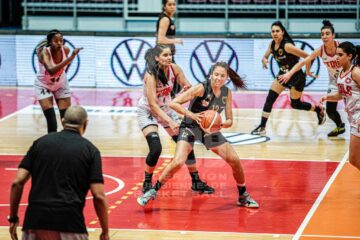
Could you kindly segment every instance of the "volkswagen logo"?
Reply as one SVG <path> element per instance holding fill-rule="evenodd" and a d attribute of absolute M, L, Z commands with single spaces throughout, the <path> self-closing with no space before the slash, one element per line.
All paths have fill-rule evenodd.
<path fill-rule="evenodd" d="M 80 59 L 79 54 L 77 54 L 74 60 L 69 64 L 67 66 L 65 70 L 66 74 L 67 74 L 67 78 L 69 82 L 76 76 L 79 70 L 80 64 Z M 38 67 L 38 58 L 36 53 L 36 49 L 34 48 L 32 55 L 32 64 L 35 75 L 39 70 Z M 70 53 L 76 48 L 71 42 L 66 39 L 64 39 L 64 45 L 65 45 L 70 48 Z"/>
<path fill-rule="evenodd" d="M 314 49 L 311 45 L 306 42 L 299 40 L 294 40 L 295 46 L 301 49 L 306 52 L 310 53 L 310 52 L 314 51 Z M 270 61 L 270 70 L 273 77 L 274 78 L 276 77 L 279 71 L 279 69 L 278 65 L 273 57 L 274 56 L 271 56 Z M 311 67 L 311 72 L 314 72 L 314 75 L 318 75 L 320 70 L 320 59 L 318 56 L 314 61 Z M 316 78 L 311 78 L 313 77 L 306 76 L 306 83 L 305 85 L 306 87 L 310 85 L 314 82 Z"/>
<path fill-rule="evenodd" d="M 202 82 L 208 77 L 212 65 L 219 61 L 223 61 L 227 63 L 233 70 L 237 72 L 239 64 L 239 60 L 235 51 L 229 44 L 222 40 L 205 40 L 196 47 L 191 55 L 190 64 L 190 68 L 193 76 L 198 82 Z"/>
<path fill-rule="evenodd" d="M 145 54 L 148 49 L 152 48 L 151 44 L 141 39 L 128 39 L 121 42 L 117 45 L 113 51 L 111 58 L 111 67 L 114 74 L 118 80 L 127 86 L 143 86 L 143 78 L 145 74 L 146 69 Z"/>

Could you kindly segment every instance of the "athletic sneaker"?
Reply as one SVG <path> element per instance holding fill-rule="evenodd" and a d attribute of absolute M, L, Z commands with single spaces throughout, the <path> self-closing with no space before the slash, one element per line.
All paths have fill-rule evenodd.
<path fill-rule="evenodd" d="M 143 184 L 142 189 L 142 193 L 144 193 L 148 191 L 152 188 L 152 183 L 150 182 L 144 181 Z"/>
<path fill-rule="evenodd" d="M 337 127 L 333 129 L 329 134 L 328 132 L 328 137 L 335 137 L 345 132 L 345 124 L 343 123 L 339 126 L 341 127 Z"/>
<path fill-rule="evenodd" d="M 192 189 L 194 191 L 202 193 L 211 194 L 215 192 L 215 189 L 209 186 L 204 182 L 200 180 L 201 181 L 192 182 L 191 190 Z"/>
<path fill-rule="evenodd" d="M 265 127 L 263 127 L 260 125 L 257 127 L 252 131 L 251 132 L 252 135 L 265 135 L 266 133 Z"/>
<path fill-rule="evenodd" d="M 325 123 L 326 119 L 325 108 L 324 109 L 323 105 L 319 104 L 321 105 L 318 105 L 320 109 L 320 112 L 316 112 L 318 120 L 318 125 L 321 125 Z"/>
<path fill-rule="evenodd" d="M 259 204 L 254 200 L 253 200 L 247 192 L 245 192 L 240 196 L 239 196 L 237 204 L 238 206 L 242 206 L 250 208 L 259 208 Z"/>
<path fill-rule="evenodd" d="M 141 196 L 137 198 L 137 201 L 139 205 L 144 206 L 151 200 L 154 200 L 156 198 L 157 192 L 156 190 L 152 188 Z"/>

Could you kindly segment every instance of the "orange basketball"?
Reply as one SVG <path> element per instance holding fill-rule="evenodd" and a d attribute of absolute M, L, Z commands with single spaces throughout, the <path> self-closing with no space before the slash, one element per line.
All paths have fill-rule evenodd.
<path fill-rule="evenodd" d="M 201 120 L 201 124 L 202 128 L 208 132 L 212 133 L 217 132 L 221 129 L 221 125 L 222 121 L 221 117 L 219 113 L 213 110 L 207 110 L 203 112 L 203 117 Z"/>

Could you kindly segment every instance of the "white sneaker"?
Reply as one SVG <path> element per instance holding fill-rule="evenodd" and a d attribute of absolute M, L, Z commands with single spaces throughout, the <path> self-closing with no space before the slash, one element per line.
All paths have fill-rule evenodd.
<path fill-rule="evenodd" d="M 152 188 L 153 189 L 151 189 L 143 194 L 143 195 L 137 198 L 137 201 L 139 205 L 144 206 L 151 200 L 154 200 L 156 198 L 157 192 L 156 190 Z"/>

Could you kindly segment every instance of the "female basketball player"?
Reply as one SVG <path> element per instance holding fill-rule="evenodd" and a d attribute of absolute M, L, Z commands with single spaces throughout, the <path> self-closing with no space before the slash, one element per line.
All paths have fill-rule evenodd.
<path fill-rule="evenodd" d="M 256 201 L 253 200 L 246 191 L 244 172 L 239 158 L 236 152 L 220 132 L 206 134 L 198 123 L 203 116 L 201 112 L 210 109 L 214 110 L 220 113 L 225 109 L 226 120 L 222 124 L 223 128 L 231 127 L 233 122 L 232 107 L 232 92 L 224 85 L 229 77 L 236 88 L 244 88 L 244 83 L 237 73 L 230 68 L 225 62 L 218 62 L 212 68 L 210 72 L 210 80 L 194 86 L 182 93 L 173 100 L 170 106 L 177 112 L 185 116 L 180 128 L 180 133 L 177 144 L 174 159 L 164 170 L 153 188 L 137 199 L 138 203 L 143 206 L 147 204 L 149 200 L 155 198 L 158 190 L 179 170 L 186 160 L 188 154 L 192 152 L 195 140 L 201 141 L 206 147 L 221 157 L 231 166 L 233 173 L 239 192 L 238 205 L 253 208 L 259 207 Z M 191 100 L 188 111 L 181 105 Z"/>
<path fill-rule="evenodd" d="M 349 162 L 360 170 L 360 45 L 356 46 L 349 42 L 341 42 L 336 49 L 336 54 L 337 60 L 342 69 L 337 79 L 338 92 L 332 92 L 320 99 L 320 102 L 329 101 L 339 101 L 343 99 L 345 100 L 345 111 L 347 112 L 350 125 L 350 131 Z"/>
<path fill-rule="evenodd" d="M 144 84 L 143 95 L 139 102 L 137 113 L 138 123 L 147 141 L 149 148 L 149 152 L 146 158 L 145 171 L 145 177 L 142 190 L 144 193 L 152 187 L 152 175 L 161 153 L 162 147 L 158 132 L 158 125 L 161 124 L 176 143 L 178 136 L 180 119 L 176 113 L 169 107 L 171 100 L 170 93 L 176 80 L 180 86 L 190 85 L 179 66 L 173 63 L 171 51 L 169 45 L 158 45 L 154 48 L 150 48 L 145 55 L 146 65 L 146 72 L 144 78 Z M 193 151 L 188 154 L 186 163 L 188 167 L 192 180 L 192 190 L 211 194 L 215 190 L 200 180 L 196 167 L 194 152 Z"/>
<path fill-rule="evenodd" d="M 302 61 L 298 63 L 288 72 L 283 75 L 279 76 L 279 82 L 286 82 L 298 71 L 306 64 L 308 64 L 318 57 L 321 57 L 328 71 L 329 76 L 328 93 L 330 93 L 337 90 L 336 80 L 338 75 L 341 70 L 341 66 L 336 59 L 336 49 L 339 44 L 340 43 L 334 40 L 335 36 L 335 31 L 331 22 L 327 20 L 322 21 L 323 25 L 321 29 L 321 38 L 323 42 L 323 45 L 317 49 L 306 58 Z M 342 121 L 340 115 L 336 109 L 337 107 L 337 102 L 326 102 L 326 111 L 330 119 L 331 119 L 335 122 L 336 126 L 328 135 L 330 137 L 337 136 L 345 132 L 345 125 Z M 307 71 L 307 75 L 317 79 L 310 71 Z"/>
<path fill-rule="evenodd" d="M 175 44 L 183 44 L 183 40 L 175 38 L 176 33 L 176 29 L 174 21 L 172 19 L 176 11 L 176 1 L 174 0 L 162 0 L 162 11 L 159 16 L 158 19 L 156 28 L 157 36 L 157 44 L 165 45 L 169 45 L 171 49 L 173 63 L 176 50 L 175 48 Z M 175 81 L 171 95 L 174 97 L 176 93 L 180 92 L 180 86 Z"/>
<path fill-rule="evenodd" d="M 75 48 L 70 57 L 68 56 L 70 49 L 66 46 L 64 46 L 63 34 L 58 30 L 55 29 L 48 32 L 46 39 L 38 43 L 36 50 L 39 62 L 39 71 L 34 85 L 37 98 L 44 114 L 47 122 L 48 133 L 57 131 L 57 121 L 53 105 L 54 97 L 58 106 L 61 118 L 63 118 L 66 110 L 71 104 L 71 100 L 70 99 L 71 95 L 68 82 L 65 71 L 66 66 L 71 63 L 82 48 Z"/>
<path fill-rule="evenodd" d="M 323 124 L 325 120 L 325 115 L 323 109 L 319 106 L 314 106 L 310 103 L 301 101 L 301 96 L 306 83 L 305 75 L 302 70 L 297 71 L 292 78 L 287 81 L 279 81 L 278 76 L 287 72 L 299 61 L 299 57 L 305 58 L 309 55 L 295 46 L 293 41 L 280 21 L 277 21 L 272 24 L 271 30 L 272 40 L 262 60 L 263 67 L 267 70 L 268 59 L 271 53 L 279 66 L 280 70 L 272 85 L 265 102 L 260 125 L 254 129 L 251 133 L 257 135 L 265 133 L 266 124 L 271 112 L 274 103 L 281 92 L 286 88 L 290 89 L 291 106 L 296 109 L 310 111 L 315 111 L 317 115 L 319 125 Z M 309 62 L 306 67 L 310 69 L 311 64 Z"/>

